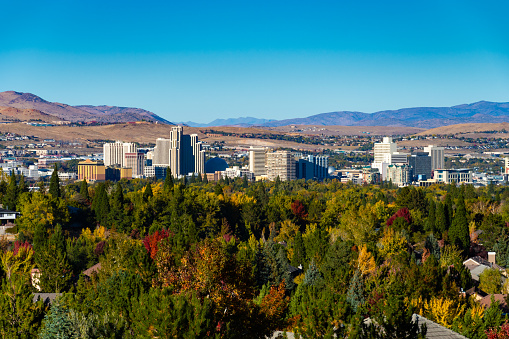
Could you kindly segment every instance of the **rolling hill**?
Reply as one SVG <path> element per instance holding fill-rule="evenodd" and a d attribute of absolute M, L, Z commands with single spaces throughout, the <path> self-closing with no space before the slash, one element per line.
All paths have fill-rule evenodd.
<path fill-rule="evenodd" d="M 74 106 L 61 103 L 51 102 L 45 100 L 34 94 L 10 91 L 0 92 L 0 106 L 15 108 L 22 110 L 29 109 L 38 111 L 49 116 L 53 116 L 53 120 L 65 120 L 73 122 L 82 122 L 95 121 L 109 123 L 134 122 L 143 120 L 167 124 L 171 124 L 170 122 L 149 111 L 137 108 L 109 106 L 92 106 L 88 105 Z"/>

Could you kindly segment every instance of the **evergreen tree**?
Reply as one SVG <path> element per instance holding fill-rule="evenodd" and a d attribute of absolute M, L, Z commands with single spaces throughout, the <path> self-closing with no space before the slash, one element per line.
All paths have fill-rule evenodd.
<path fill-rule="evenodd" d="M 190 184 L 194 184 L 196 181 L 196 177 L 194 172 L 193 172 L 190 178 L 189 182 Z"/>
<path fill-rule="evenodd" d="M 29 190 L 26 184 L 24 175 L 22 174 L 21 173 L 19 177 L 18 190 L 18 194 L 21 195 L 21 194 L 29 191 Z"/>
<path fill-rule="evenodd" d="M 306 255 L 304 243 L 302 236 L 302 234 L 298 230 L 294 238 L 293 249 L 293 255 L 292 259 L 291 264 L 296 267 L 300 265 L 305 265 L 306 261 Z"/>
<path fill-rule="evenodd" d="M 74 328 L 74 324 L 72 322 L 69 318 L 69 311 L 61 305 L 60 301 L 57 299 L 52 303 L 50 312 L 45 316 L 44 320 L 44 324 L 41 332 L 39 336 L 40 339 L 52 339 L 56 338 L 63 339 L 73 339 L 77 337 L 77 334 Z"/>
<path fill-rule="evenodd" d="M 41 274 L 40 279 L 40 283 L 42 291 L 48 293 L 57 293 L 66 291 L 68 290 L 72 271 L 67 259 L 66 248 L 66 242 L 62 232 L 61 226 L 57 224 L 52 234 L 47 241 L 47 245 L 43 248 L 39 248 L 35 254 L 35 262 Z"/>
<path fill-rule="evenodd" d="M 316 265 L 314 259 L 312 259 L 306 272 L 303 280 L 303 284 L 310 286 L 315 286 L 319 284 L 322 279 L 322 278 L 321 274 Z"/>
<path fill-rule="evenodd" d="M 453 218 L 454 211 L 453 208 L 453 203 L 451 194 L 447 194 L 444 203 L 444 211 L 446 218 L 446 230 L 448 230 L 451 226 Z"/>
<path fill-rule="evenodd" d="M 433 199 L 430 199 L 428 202 L 429 209 L 428 214 L 428 218 L 427 216 L 425 227 L 426 227 L 426 231 L 431 232 L 436 232 L 436 224 L 435 226 L 436 220 L 436 205 Z"/>
<path fill-rule="evenodd" d="M 248 181 L 246 173 L 245 175 L 244 173 L 243 180 L 242 184 L 243 188 L 247 188 L 249 184 Z"/>
<path fill-rule="evenodd" d="M 206 185 L 207 184 L 209 183 L 207 173 L 204 173 L 203 176 L 203 181 Z"/>
<path fill-rule="evenodd" d="M 171 168 L 168 166 L 166 169 L 166 174 L 163 186 L 164 191 L 168 192 L 172 190 L 174 185 L 173 178 L 171 171 Z"/>
<path fill-rule="evenodd" d="M 93 201 L 92 208 L 95 212 L 97 221 L 102 225 L 105 226 L 109 224 L 109 220 L 110 208 L 109 199 L 106 190 L 105 183 L 99 183 L 96 188 L 96 190 Z"/>
<path fill-rule="evenodd" d="M 90 201 L 90 198 L 88 190 L 88 185 L 86 179 L 84 179 L 81 183 L 80 189 L 80 193 L 83 198 L 87 201 Z"/>
<path fill-rule="evenodd" d="M 435 212 L 436 216 L 435 223 L 435 227 L 441 238 L 441 236 L 448 228 L 448 218 L 445 210 L 446 208 L 444 204 L 440 202 L 437 202 L 436 206 L 436 210 Z"/>
<path fill-rule="evenodd" d="M 465 253 L 467 252 L 470 246 L 469 225 L 467 218 L 465 205 L 463 197 L 458 198 L 458 204 L 451 227 L 449 231 L 449 238 L 451 243 L 454 244 Z"/>
<path fill-rule="evenodd" d="M 130 216 L 126 212 L 125 206 L 126 204 L 125 198 L 123 192 L 123 188 L 121 184 L 122 183 L 118 183 L 111 200 L 111 207 L 109 219 L 111 225 L 121 232 L 130 232 L 132 225 Z M 143 199 L 147 198 L 144 194 Z"/>
<path fill-rule="evenodd" d="M 364 304 L 365 300 L 363 295 L 364 291 L 362 277 L 359 270 L 357 270 L 352 278 L 350 282 L 350 286 L 347 293 L 346 297 L 346 301 L 350 304 L 354 312 L 357 312 L 358 308 Z"/>
<path fill-rule="evenodd" d="M 16 211 L 16 203 L 18 196 L 18 188 L 16 182 L 16 175 L 14 174 L 14 170 L 12 170 L 6 192 L 3 201 L 5 208 L 14 211 Z"/>
<path fill-rule="evenodd" d="M 281 246 L 277 254 L 276 259 L 279 278 L 275 281 L 275 285 L 279 285 L 280 281 L 284 281 L 286 289 L 290 291 L 295 288 L 295 284 L 291 276 L 289 269 L 289 262 L 286 253 L 285 249 Z"/>
<path fill-rule="evenodd" d="M 51 176 L 49 189 L 49 193 L 53 196 L 51 197 L 57 198 L 61 197 L 61 192 L 60 183 L 58 175 L 58 171 L 57 164 L 55 164 L 54 167 L 53 172 Z"/>
<path fill-rule="evenodd" d="M 143 200 L 146 202 L 148 202 L 150 198 L 154 197 L 153 196 L 153 193 L 152 188 L 150 182 L 147 185 L 143 194 Z"/>
<path fill-rule="evenodd" d="M 200 173 L 198 173 L 196 180 L 198 183 L 202 183 L 203 181 L 202 174 Z"/>
<path fill-rule="evenodd" d="M 222 185 L 219 183 L 218 183 L 215 185 L 214 192 L 217 196 L 218 194 L 218 196 L 223 194 Z"/>
<path fill-rule="evenodd" d="M 426 237 L 425 243 L 425 247 L 430 253 L 430 254 L 434 256 L 436 260 L 440 260 L 440 248 L 438 242 L 432 233 Z"/>

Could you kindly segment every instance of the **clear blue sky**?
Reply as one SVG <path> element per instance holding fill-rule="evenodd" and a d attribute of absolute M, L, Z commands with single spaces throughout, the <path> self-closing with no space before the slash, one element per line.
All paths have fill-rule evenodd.
<path fill-rule="evenodd" d="M 368 112 L 417 106 L 448 106 L 482 100 L 509 102 L 509 1 L 432 1 L 187 1 L 105 1 L 51 0 L 47 1 L 11 1 L 2 3 L 0 50 L 0 91 L 11 90 L 34 93 L 47 100 L 76 105 L 80 104 L 130 106 L 148 109 L 171 121 L 209 122 L 214 119 L 247 116 L 282 119 L 340 110 L 351 110 Z"/>

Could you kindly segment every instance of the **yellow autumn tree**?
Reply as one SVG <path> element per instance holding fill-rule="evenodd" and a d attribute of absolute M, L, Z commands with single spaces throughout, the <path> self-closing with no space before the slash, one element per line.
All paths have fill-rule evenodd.
<path fill-rule="evenodd" d="M 378 244 L 379 252 L 383 257 L 387 258 L 404 253 L 407 249 L 407 242 L 405 238 L 401 234 L 401 233 L 396 231 L 389 227 L 385 227 L 383 236 L 380 240 Z"/>
<path fill-rule="evenodd" d="M 376 265 L 375 260 L 372 254 L 368 251 L 367 246 L 368 245 L 364 244 L 359 247 L 359 254 L 357 260 L 357 268 L 361 273 L 364 276 L 370 275 L 374 273 L 376 268 Z"/>

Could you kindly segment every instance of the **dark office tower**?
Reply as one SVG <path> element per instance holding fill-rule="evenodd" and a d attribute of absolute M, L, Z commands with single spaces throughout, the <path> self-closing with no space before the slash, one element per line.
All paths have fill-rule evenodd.
<path fill-rule="evenodd" d="M 412 176 L 414 181 L 421 180 L 426 180 L 431 178 L 432 168 L 432 160 L 431 156 L 429 156 L 427 152 L 413 152 L 408 158 L 408 163 L 412 168 Z"/>
<path fill-rule="evenodd" d="M 190 172 L 194 172 L 194 161 L 193 152 L 191 144 L 191 136 L 183 134 L 183 129 L 181 126 L 172 127 L 170 134 L 170 145 L 169 154 L 170 166 L 172 174 L 176 177 L 189 174 Z"/>

